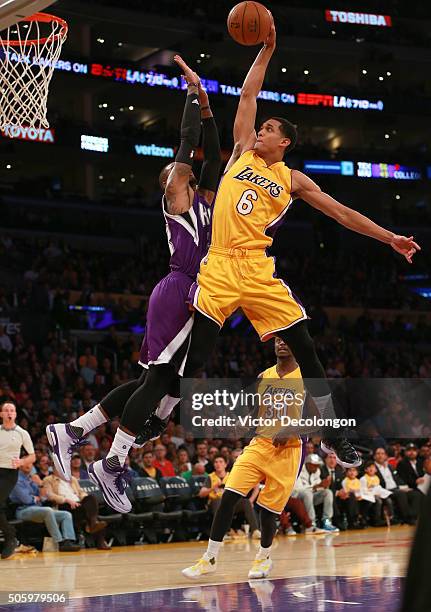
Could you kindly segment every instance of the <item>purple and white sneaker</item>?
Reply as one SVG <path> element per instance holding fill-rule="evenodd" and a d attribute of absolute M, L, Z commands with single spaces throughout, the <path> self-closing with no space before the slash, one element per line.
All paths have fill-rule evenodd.
<path fill-rule="evenodd" d="M 46 428 L 46 434 L 50 445 L 52 449 L 52 457 L 55 467 L 62 479 L 67 481 L 71 481 L 71 457 L 73 452 L 87 440 L 77 436 L 73 431 L 70 424 L 59 424 L 49 425 Z"/>
<path fill-rule="evenodd" d="M 92 463 L 87 468 L 90 479 L 99 487 L 102 492 L 105 502 L 112 508 L 120 513 L 128 513 L 133 508 L 126 492 L 127 487 L 131 480 L 131 476 L 126 467 L 119 466 L 112 468 L 108 466 L 106 459 L 102 459 Z"/>

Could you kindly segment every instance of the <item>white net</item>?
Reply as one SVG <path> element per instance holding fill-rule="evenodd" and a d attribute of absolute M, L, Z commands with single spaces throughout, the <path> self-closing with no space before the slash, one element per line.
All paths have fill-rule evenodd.
<path fill-rule="evenodd" d="M 10 27 L 0 33 L 0 130 L 4 131 L 9 126 L 23 126 L 37 128 L 49 128 L 49 123 L 47 119 L 47 101 L 50 82 L 64 42 L 67 36 L 67 24 L 62 20 L 52 16 L 39 13 Z"/>

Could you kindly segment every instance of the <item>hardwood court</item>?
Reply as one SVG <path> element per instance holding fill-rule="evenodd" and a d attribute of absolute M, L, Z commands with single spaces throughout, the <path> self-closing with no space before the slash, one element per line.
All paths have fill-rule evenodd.
<path fill-rule="evenodd" d="M 225 612 L 239 609 L 243 612 L 258 610 L 285 610 L 295 603 L 294 610 L 331 612 L 347 609 L 396 611 L 400 597 L 401 579 L 405 572 L 413 530 L 407 527 L 393 527 L 344 532 L 338 535 L 278 537 L 273 548 L 274 568 L 269 580 L 247 581 L 247 573 L 259 543 L 249 540 L 237 540 L 225 543 L 219 559 L 219 571 L 198 582 L 187 581 L 179 571 L 197 559 L 205 549 L 205 543 L 183 543 L 115 548 L 108 552 L 89 550 L 78 553 L 40 553 L 36 556 L 18 555 L 1 563 L 2 590 L 19 591 L 69 591 L 71 598 L 67 610 L 91 611 L 132 608 L 146 610 L 157 606 L 159 610 L 207 610 Z M 44 606 L 7 606 L 8 610 L 44 610 Z"/>

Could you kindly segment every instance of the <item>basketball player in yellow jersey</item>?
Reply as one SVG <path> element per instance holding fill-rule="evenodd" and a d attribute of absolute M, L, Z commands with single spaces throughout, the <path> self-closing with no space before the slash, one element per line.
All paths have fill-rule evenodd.
<path fill-rule="evenodd" d="M 273 25 L 270 35 L 249 71 L 243 85 L 233 129 L 235 149 L 217 193 L 213 218 L 212 241 L 207 257 L 202 261 L 194 294 L 190 297 L 196 310 L 189 353 L 184 373 L 184 377 L 192 377 L 200 368 L 214 348 L 219 331 L 226 319 L 240 306 L 264 342 L 274 335 L 283 339 L 290 347 L 301 369 L 307 387 L 323 419 L 335 416 L 330 390 L 325 378 L 325 374 L 308 331 L 306 310 L 294 297 L 288 285 L 276 277 L 274 261 L 266 255 L 266 248 L 272 244 L 272 236 L 293 200 L 298 198 L 350 229 L 383 242 L 405 257 L 409 263 L 419 247 L 411 237 L 399 236 L 379 226 L 363 215 L 343 205 L 321 190 L 318 185 L 300 171 L 288 168 L 283 161 L 285 154 L 295 147 L 297 135 L 295 126 L 284 118 L 272 117 L 263 123 L 256 134 L 255 129 L 257 98 L 262 86 L 268 64 L 275 49 L 276 33 Z M 325 429 L 322 442 L 322 450 L 335 452 L 339 464 L 345 467 L 356 467 L 362 463 L 357 452 L 345 438 L 333 438 L 329 431 Z"/>
<path fill-rule="evenodd" d="M 301 417 L 305 396 L 304 388 L 300 369 L 289 347 L 281 339 L 275 338 L 275 349 L 277 364 L 260 374 L 261 380 L 258 389 L 261 398 L 271 398 L 271 402 L 260 403 L 258 419 L 267 420 L 257 427 L 255 436 L 236 461 L 228 477 L 220 505 L 214 517 L 206 553 L 196 564 L 183 570 L 185 576 L 193 579 L 216 571 L 218 554 L 224 537 L 230 527 L 235 507 L 239 500 L 244 497 L 258 484 L 264 481 L 265 485 L 258 496 L 256 504 L 260 507 L 261 545 L 248 575 L 249 578 L 262 578 L 267 577 L 272 567 L 270 552 L 276 529 L 276 519 L 287 503 L 299 472 L 302 460 L 302 442 L 299 436 L 285 438 L 281 416 Z M 280 397 L 289 398 L 285 404 L 280 403 Z"/>

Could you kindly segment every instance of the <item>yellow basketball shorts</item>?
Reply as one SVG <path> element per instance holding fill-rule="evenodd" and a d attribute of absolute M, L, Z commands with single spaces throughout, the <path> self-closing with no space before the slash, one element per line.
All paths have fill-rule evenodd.
<path fill-rule="evenodd" d="M 251 489 L 264 480 L 265 484 L 257 499 L 257 504 L 264 508 L 275 513 L 280 514 L 284 508 L 290 496 L 296 481 L 301 463 L 302 451 L 302 444 L 300 443 L 296 446 L 275 447 L 269 439 L 263 438 L 254 438 L 235 462 L 225 484 L 225 488 L 238 493 L 243 496 L 247 495 Z"/>
<path fill-rule="evenodd" d="M 307 319 L 305 309 L 294 297 L 288 285 L 281 279 L 276 277 L 274 258 L 268 257 L 264 250 L 232 249 L 225 249 L 217 247 L 210 247 L 208 254 L 201 263 L 194 294 L 191 301 L 195 308 L 213 320 L 222 327 L 225 321 L 240 306 L 263 342 L 269 339 L 277 332 L 290 327 L 301 320 Z"/>

